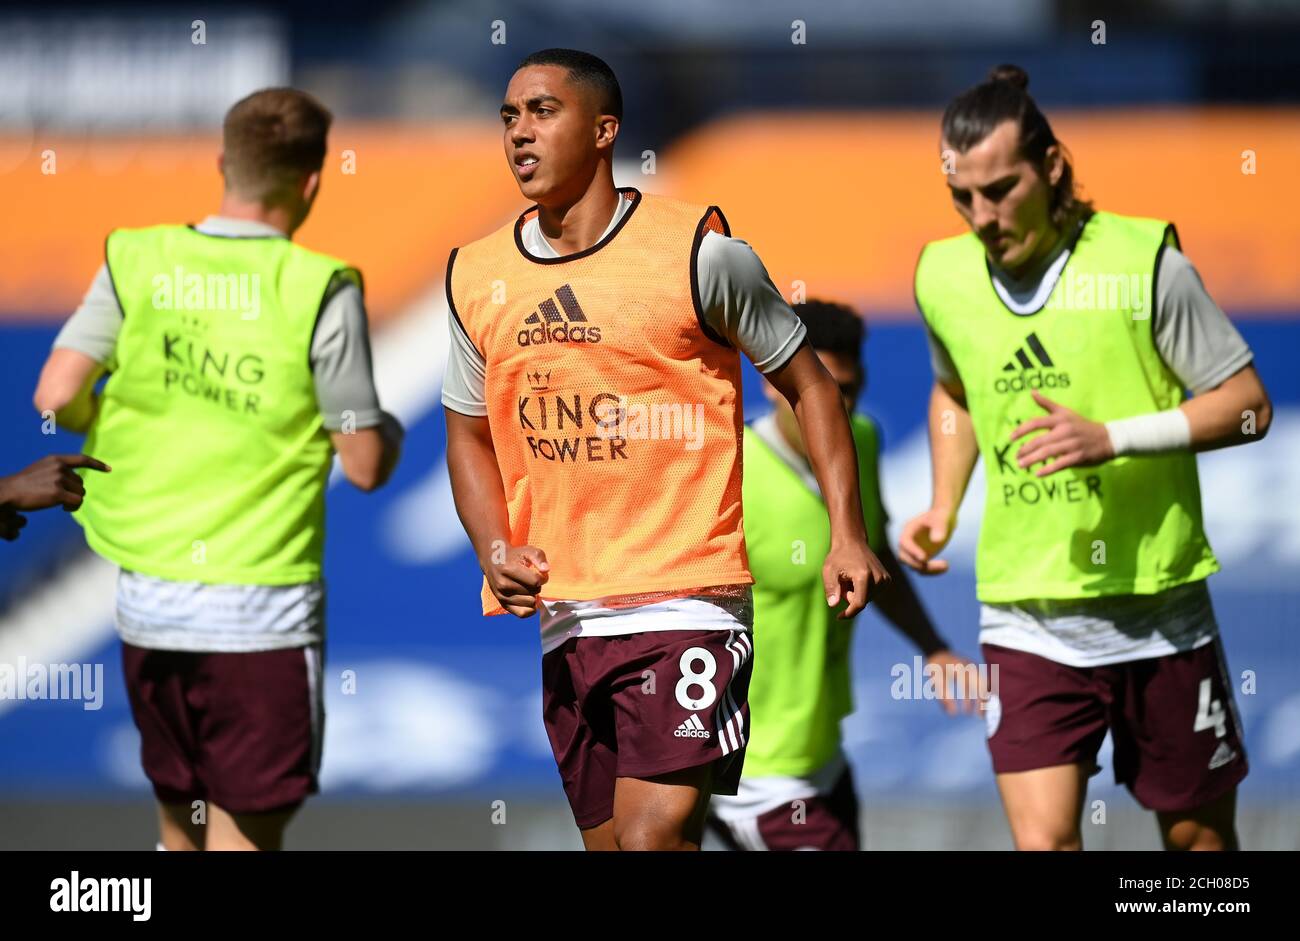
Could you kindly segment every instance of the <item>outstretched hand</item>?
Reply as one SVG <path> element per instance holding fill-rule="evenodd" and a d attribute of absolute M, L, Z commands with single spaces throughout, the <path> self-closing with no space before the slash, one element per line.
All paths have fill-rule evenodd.
<path fill-rule="evenodd" d="M 0 479 L 0 539 L 15 541 L 27 521 L 20 511 L 35 511 L 61 504 L 68 512 L 80 508 L 85 495 L 85 485 L 73 468 L 87 468 L 108 473 L 110 467 L 86 455 L 51 455 L 40 459 L 17 473 Z"/>
<path fill-rule="evenodd" d="M 110 472 L 110 467 L 88 455 L 76 454 L 72 455 L 50 455 L 42 458 L 15 474 L 0 479 L 0 504 L 12 510 L 23 511 L 42 510 L 59 504 L 69 511 L 79 509 L 85 494 L 85 487 L 81 477 L 75 473 L 75 468 L 87 468 L 102 472 Z"/>

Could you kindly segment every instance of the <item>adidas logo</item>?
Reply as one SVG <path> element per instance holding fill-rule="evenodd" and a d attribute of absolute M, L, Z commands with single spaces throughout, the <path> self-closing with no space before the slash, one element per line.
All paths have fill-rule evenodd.
<path fill-rule="evenodd" d="M 599 326 L 587 326 L 587 318 L 569 285 L 565 284 L 555 291 L 554 299 L 548 298 L 540 303 L 539 308 L 524 320 L 524 328 L 517 334 L 517 342 L 521 347 L 534 346 L 551 342 L 599 342 L 601 338 Z"/>
<path fill-rule="evenodd" d="M 697 715 L 693 713 L 687 720 L 680 724 L 673 733 L 675 737 L 706 738 L 710 738 L 711 734 L 703 725 Z"/>
<path fill-rule="evenodd" d="M 1050 371 L 1054 366 L 1054 362 L 1035 333 L 1030 333 L 1025 340 L 1025 344 L 1015 350 L 1012 358 L 1002 367 L 1002 372 L 1015 374 L 1009 377 L 998 377 L 994 383 L 995 391 L 1000 393 L 1021 392 L 1026 390 L 1050 388 L 1069 388 L 1069 374 L 1063 371 Z"/>
<path fill-rule="evenodd" d="M 1229 746 L 1227 742 L 1220 742 L 1208 765 L 1208 770 L 1214 770 L 1234 760 L 1237 756 L 1235 750 Z"/>

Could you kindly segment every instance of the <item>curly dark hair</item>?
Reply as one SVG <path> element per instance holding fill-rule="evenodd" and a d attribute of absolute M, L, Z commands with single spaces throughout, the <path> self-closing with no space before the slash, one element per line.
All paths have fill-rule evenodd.
<path fill-rule="evenodd" d="M 819 300 L 809 300 L 803 303 L 793 305 L 793 309 L 807 329 L 807 341 L 814 350 L 842 354 L 856 361 L 860 361 L 862 348 L 866 335 L 865 321 L 849 305 Z"/>

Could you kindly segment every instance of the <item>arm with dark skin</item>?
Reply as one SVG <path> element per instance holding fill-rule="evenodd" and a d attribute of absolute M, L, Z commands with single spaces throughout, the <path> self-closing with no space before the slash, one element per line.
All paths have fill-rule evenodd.
<path fill-rule="evenodd" d="M 900 563 L 888 545 L 881 547 L 878 556 L 890 576 L 890 584 L 875 598 L 881 615 L 916 647 L 922 655 L 926 667 L 943 671 L 944 681 L 936 684 L 940 706 L 950 715 L 975 712 L 983 695 L 983 690 L 966 691 L 960 684 L 950 684 L 945 677 L 952 667 L 965 670 L 971 663 L 968 659 L 953 651 L 937 632 L 910 580 L 903 571 Z"/>
<path fill-rule="evenodd" d="M 487 417 L 466 416 L 445 407 L 448 443 L 447 458 L 453 495 L 458 515 L 472 544 L 491 591 L 505 610 L 522 619 L 536 612 L 539 591 L 547 579 L 549 566 L 542 549 L 531 546 L 512 546 L 506 499 Z"/>
<path fill-rule="evenodd" d="M 0 479 L 0 538 L 11 541 L 17 538 L 27 520 L 20 513 L 61 505 L 70 512 L 80 507 L 85 495 L 85 486 L 80 476 L 75 473 L 74 468 L 87 468 L 106 473 L 111 468 L 94 458 L 84 455 L 51 455 L 37 461 L 18 473 Z"/>
<path fill-rule="evenodd" d="M 939 634 L 896 555 L 887 543 L 877 548 L 877 554 L 892 580 L 876 601 L 881 615 L 921 653 L 926 668 L 943 671 L 944 682 L 936 684 L 939 702 L 944 711 L 950 715 L 974 712 L 979 702 L 980 690 L 967 691 L 962 683 L 955 679 L 950 684 L 948 677 L 954 667 L 964 672 L 971 664 L 969 660 L 952 650 Z M 868 503 L 882 504 L 878 491 Z M 877 466 L 872 478 L 878 482 L 881 477 Z"/>
<path fill-rule="evenodd" d="M 878 595 L 876 600 L 882 617 L 913 643 L 925 658 L 948 649 L 947 643 L 938 635 L 913 586 L 902 570 L 897 558 L 888 546 L 882 546 L 877 555 L 891 579 L 889 587 Z"/>
<path fill-rule="evenodd" d="M 829 606 L 847 601 L 840 618 L 852 618 L 865 607 L 874 587 L 886 584 L 890 578 L 883 564 L 868 546 L 859 483 L 857 456 L 841 391 L 810 346 L 804 343 L 786 363 L 764 377 L 790 402 L 827 508 L 831 526 L 831 546 L 823 568 L 823 582 Z"/>

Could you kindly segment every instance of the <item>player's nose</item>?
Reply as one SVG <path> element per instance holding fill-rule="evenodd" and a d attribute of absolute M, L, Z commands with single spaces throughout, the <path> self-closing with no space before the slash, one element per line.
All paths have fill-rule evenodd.
<path fill-rule="evenodd" d="M 988 232 L 995 231 L 997 218 L 995 210 L 991 202 L 977 197 L 972 203 L 971 212 L 971 222 L 975 231 L 982 234 Z"/>
<path fill-rule="evenodd" d="M 526 116 L 521 115 L 520 117 L 511 128 L 511 139 L 514 144 L 519 145 L 534 141 L 534 136 L 531 125 Z"/>

